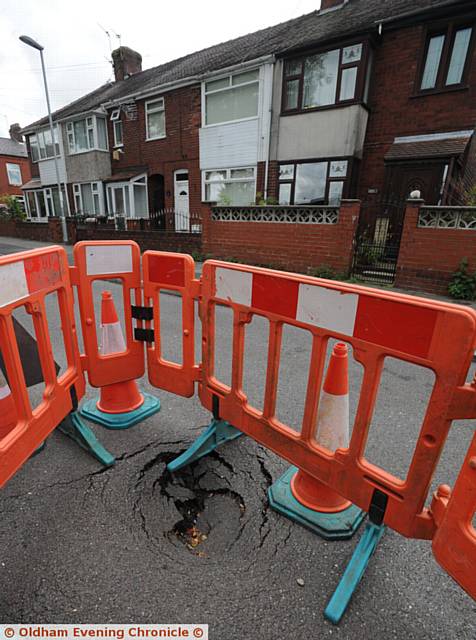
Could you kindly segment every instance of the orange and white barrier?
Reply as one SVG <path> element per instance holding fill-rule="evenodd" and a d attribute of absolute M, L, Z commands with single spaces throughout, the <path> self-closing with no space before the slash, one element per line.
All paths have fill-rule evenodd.
<path fill-rule="evenodd" d="M 17 425 L 17 413 L 13 397 L 9 386 L 1 370 L 0 371 L 0 440 L 5 436 L 9 434 L 12 429 Z"/>

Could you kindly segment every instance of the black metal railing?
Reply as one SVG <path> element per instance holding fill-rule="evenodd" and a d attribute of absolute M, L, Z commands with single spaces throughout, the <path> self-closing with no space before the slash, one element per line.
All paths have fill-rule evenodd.
<path fill-rule="evenodd" d="M 357 241 L 354 250 L 352 269 L 352 276 L 357 279 L 372 282 L 384 284 L 393 284 L 395 278 L 399 248 L 399 243 L 391 244 L 387 242 L 377 243 L 373 242 Z"/>

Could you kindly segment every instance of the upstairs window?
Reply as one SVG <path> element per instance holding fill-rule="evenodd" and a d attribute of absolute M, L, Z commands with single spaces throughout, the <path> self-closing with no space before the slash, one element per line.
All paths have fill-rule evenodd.
<path fill-rule="evenodd" d="M 210 125 L 253 118 L 258 115 L 259 82 L 259 70 L 252 70 L 230 75 L 219 79 L 206 82 L 204 86 L 205 108 L 204 120 L 206 125 Z"/>
<path fill-rule="evenodd" d="M 58 126 L 54 124 L 54 147 L 52 140 L 50 128 L 39 131 L 35 134 L 31 135 L 29 139 L 32 161 L 37 162 L 40 160 L 53 158 L 55 154 L 58 156 L 60 155 L 60 149 L 58 135 Z"/>
<path fill-rule="evenodd" d="M 164 138 L 166 134 L 165 127 L 165 109 L 164 98 L 160 98 L 156 100 L 145 102 L 146 120 L 146 140 L 151 140 Z"/>
<path fill-rule="evenodd" d="M 107 150 L 107 141 L 106 122 L 104 117 L 96 116 L 91 116 L 86 118 L 67 123 L 66 128 L 67 132 L 69 153 L 72 154 L 84 152 L 92 150 Z"/>
<path fill-rule="evenodd" d="M 346 47 L 323 52 L 297 59 L 287 60 L 284 65 L 283 92 L 283 99 L 282 108 L 283 112 L 296 112 L 350 102 L 360 98 L 362 90 L 359 86 L 360 79 L 363 74 L 362 70 L 364 54 L 364 46 L 362 42 Z"/>
<path fill-rule="evenodd" d="M 461 85 L 464 81 L 468 64 L 474 30 L 471 25 L 457 26 L 451 24 L 440 31 L 432 31 L 426 39 L 420 84 L 420 91 L 428 91 Z"/>
<path fill-rule="evenodd" d="M 122 122 L 120 114 L 120 108 L 113 110 L 111 114 L 110 119 L 113 123 L 114 145 L 115 147 L 119 147 L 123 146 L 123 135 Z"/>
<path fill-rule="evenodd" d="M 6 163 L 6 167 L 9 185 L 16 186 L 20 186 L 22 183 L 22 178 L 20 165 L 11 163 Z"/>

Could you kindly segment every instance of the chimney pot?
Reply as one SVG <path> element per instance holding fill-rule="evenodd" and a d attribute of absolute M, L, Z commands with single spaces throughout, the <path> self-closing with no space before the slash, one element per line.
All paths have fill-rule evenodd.
<path fill-rule="evenodd" d="M 10 126 L 9 130 L 9 134 L 11 139 L 21 143 L 23 143 L 23 136 L 20 131 L 21 131 L 21 127 L 20 127 L 19 123 L 15 123 Z"/>
<path fill-rule="evenodd" d="M 122 46 L 112 52 L 113 67 L 116 81 L 123 80 L 141 71 L 142 71 L 142 56 L 137 52 L 128 47 Z"/>

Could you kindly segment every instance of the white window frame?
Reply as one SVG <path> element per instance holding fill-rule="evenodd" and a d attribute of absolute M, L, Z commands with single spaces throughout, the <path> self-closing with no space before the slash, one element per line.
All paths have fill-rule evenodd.
<path fill-rule="evenodd" d="M 47 222 L 49 217 L 55 217 L 54 204 L 52 193 L 52 187 L 46 187 L 44 188 L 26 190 L 23 197 L 27 216 L 31 221 L 44 223 Z M 34 195 L 36 209 L 39 214 L 40 209 L 39 202 L 39 194 L 42 194 L 44 201 L 47 215 L 44 217 L 37 216 L 35 217 L 31 215 L 28 195 L 30 192 Z M 63 191 L 63 200 L 67 210 L 66 212 L 68 216 L 70 213 L 66 195 L 67 191 L 65 183 L 60 183 Z M 59 217 L 60 213 L 59 211 L 56 217 Z"/>
<path fill-rule="evenodd" d="M 76 155 L 93 151 L 109 152 L 109 145 L 107 131 L 107 125 L 105 122 L 106 142 L 106 148 L 99 148 L 99 141 L 98 126 L 97 122 L 98 118 L 103 118 L 105 121 L 105 115 L 97 114 L 85 117 L 74 119 L 66 123 L 66 128 L 68 144 L 68 151 L 69 155 Z M 79 150 L 75 150 L 76 143 L 75 139 L 74 126 L 75 122 L 85 121 L 86 131 L 86 138 L 89 146 L 91 143 L 90 138 L 90 134 L 92 134 L 93 145 L 88 147 L 88 149 Z"/>
<path fill-rule="evenodd" d="M 123 126 L 121 116 L 121 108 L 116 108 L 111 112 L 110 119 L 113 125 L 114 145 L 115 148 L 119 148 L 124 146 L 123 137 Z M 120 133 L 120 137 L 121 141 L 118 143 L 118 138 L 117 131 L 119 127 Z"/>
<path fill-rule="evenodd" d="M 165 105 L 165 101 L 164 97 L 160 97 L 145 102 L 145 113 L 146 135 L 146 141 L 157 140 L 166 138 L 166 124 Z M 160 136 L 150 137 L 149 132 L 148 114 L 164 112 L 164 134 Z M 161 103 L 162 107 L 149 107 L 153 103 Z"/>
<path fill-rule="evenodd" d="M 7 162 L 6 165 L 6 170 L 7 174 L 8 182 L 10 186 L 21 186 L 23 181 L 22 177 L 21 166 L 20 164 L 13 163 Z M 18 182 L 13 180 L 10 172 L 13 170 L 14 171 L 18 170 L 18 171 L 20 175 L 20 181 Z M 11 168 L 12 166 L 14 168 L 12 169 Z"/>
<path fill-rule="evenodd" d="M 128 219 L 136 218 L 134 198 L 134 184 L 139 183 L 144 184 L 146 191 L 146 201 L 148 204 L 148 185 L 147 174 L 144 173 L 133 178 L 130 181 L 114 182 L 107 183 L 106 189 L 106 193 L 108 213 L 111 216 L 115 216 L 115 198 L 114 189 L 122 188 L 124 204 L 126 203 L 125 188 L 127 185 L 128 189 L 129 215 L 125 210 L 124 215 Z"/>
<path fill-rule="evenodd" d="M 104 196 L 104 190 L 101 182 L 97 181 L 91 182 L 73 183 L 72 187 L 73 189 L 73 193 L 74 209 L 76 214 L 82 214 L 84 209 L 81 186 L 87 184 L 91 186 L 92 199 L 94 205 L 94 196 L 97 195 L 99 202 L 99 211 L 95 211 L 89 215 L 92 216 L 101 216 L 106 215 Z M 79 204 L 79 210 L 78 207 L 78 202 Z"/>
<path fill-rule="evenodd" d="M 261 72 L 259 67 L 253 67 L 255 68 L 245 69 L 229 74 L 210 77 L 203 81 L 201 86 L 202 122 L 202 128 L 216 127 L 233 123 L 255 120 L 259 118 L 261 101 Z M 249 117 L 231 120 L 211 124 L 207 124 L 206 117 L 206 96 L 248 85 L 254 84 L 258 83 L 258 94 L 257 115 Z M 235 85 L 232 85 L 232 78 L 233 76 L 252 71 L 258 71 L 258 79 Z M 224 87 L 216 90 L 208 91 L 206 89 L 206 84 L 212 82 L 225 79 L 225 77 L 229 79 L 228 87 Z"/>
<path fill-rule="evenodd" d="M 49 131 L 49 127 L 37 131 L 29 137 L 30 150 L 33 146 L 36 148 L 38 157 L 37 160 L 33 160 L 33 156 L 31 153 L 31 161 L 35 163 L 40 162 L 44 160 L 52 159 L 56 156 L 57 158 L 61 156 L 60 131 L 59 126 L 56 122 L 53 127 L 54 131 L 53 149 L 56 150 L 56 143 L 58 146 L 58 152 L 50 156 L 46 156 L 46 145 L 44 141 L 44 135 L 45 131 Z M 43 148 L 45 151 L 45 156 L 41 157 L 40 149 Z M 43 146 L 40 145 L 40 138 L 43 139 Z"/>
<path fill-rule="evenodd" d="M 256 166 L 244 166 L 240 167 L 221 168 L 207 169 L 202 169 L 202 202 L 215 202 L 212 200 L 206 200 L 206 184 L 223 183 L 220 181 L 206 180 L 206 172 L 221 172 L 226 171 L 225 183 L 254 182 L 254 192 L 253 201 L 256 201 L 256 190 L 257 168 Z M 253 178 L 231 178 L 231 171 L 238 170 L 244 170 L 249 169 L 253 170 Z"/>

